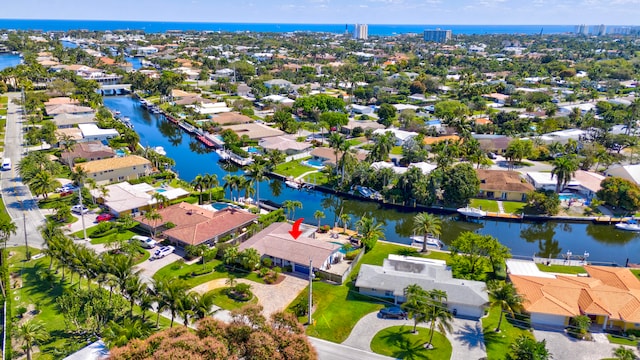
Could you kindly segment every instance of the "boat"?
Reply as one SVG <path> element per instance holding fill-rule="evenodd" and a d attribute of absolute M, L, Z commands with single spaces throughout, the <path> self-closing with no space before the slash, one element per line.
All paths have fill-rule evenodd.
<path fill-rule="evenodd" d="M 162 146 L 157 146 L 153 148 L 154 151 L 160 155 L 166 156 L 167 153 L 166 152 Z"/>
<path fill-rule="evenodd" d="M 221 160 L 229 160 L 230 156 L 226 150 L 222 149 L 216 149 L 215 152 L 217 153 Z"/>
<path fill-rule="evenodd" d="M 279 209 L 282 208 L 282 205 L 273 201 L 269 200 L 261 200 L 257 203 L 259 207 L 267 210 L 274 211 Z"/>
<path fill-rule="evenodd" d="M 426 242 L 427 246 L 433 246 L 439 248 L 440 248 L 444 247 L 444 243 L 440 240 L 434 237 L 428 235 L 427 237 L 427 241 Z M 418 235 L 414 235 L 410 237 L 414 243 L 421 244 L 423 244 L 424 240 L 424 236 Z"/>
<path fill-rule="evenodd" d="M 284 182 L 286 183 L 285 184 L 290 187 L 296 189 L 300 189 L 302 185 L 302 184 L 293 180 L 288 180 Z"/>
<path fill-rule="evenodd" d="M 458 212 L 463 215 L 468 217 L 481 218 L 486 216 L 487 212 L 477 208 L 469 207 L 465 207 L 463 208 L 458 208 L 457 211 Z"/>
<path fill-rule="evenodd" d="M 623 222 L 615 224 L 615 227 L 620 230 L 631 231 L 640 231 L 640 223 L 633 219 Z"/>

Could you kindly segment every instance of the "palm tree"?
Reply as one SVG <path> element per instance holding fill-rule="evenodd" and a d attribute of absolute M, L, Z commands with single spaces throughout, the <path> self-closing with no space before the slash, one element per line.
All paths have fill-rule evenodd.
<path fill-rule="evenodd" d="M 9 217 L 2 217 L 0 220 L 0 239 L 5 245 L 0 248 L 0 263 L 3 261 L 4 257 L 3 251 L 7 250 L 6 249 L 6 244 L 11 234 L 17 234 L 17 226 L 11 221 Z M 6 291 L 4 285 L 5 285 L 4 281 L 0 281 L 0 285 L 3 296 L 6 296 Z M 30 255 L 29 249 L 27 247 L 27 255 Z"/>
<path fill-rule="evenodd" d="M 26 353 L 26 360 L 32 360 L 32 348 L 40 343 L 42 343 L 49 338 L 49 334 L 43 324 L 39 322 L 33 320 L 29 320 L 21 325 L 16 329 L 15 336 L 23 342 L 23 348 Z"/>
<path fill-rule="evenodd" d="M 335 160 L 336 168 L 336 174 L 337 174 L 339 162 L 339 155 L 346 142 L 346 140 L 344 136 L 338 132 L 334 132 L 329 136 L 328 143 L 329 141 L 329 146 L 334 149 Z"/>
<path fill-rule="evenodd" d="M 177 314 L 183 306 L 183 301 L 184 303 L 188 286 L 181 280 L 173 280 L 167 281 L 166 279 L 159 284 L 156 282 L 156 286 L 161 285 L 155 289 L 165 305 L 166 303 L 166 308 L 171 312 L 171 320 L 170 327 L 172 327 Z"/>
<path fill-rule="evenodd" d="M 205 180 L 203 176 L 201 175 L 197 175 L 191 182 L 191 184 L 194 188 L 195 190 L 199 191 L 199 204 L 202 204 L 202 193 L 205 186 Z"/>
<path fill-rule="evenodd" d="M 385 235 L 382 227 L 382 223 L 377 222 L 373 217 L 364 216 L 356 222 L 356 227 L 358 231 L 361 235 L 363 240 L 362 239 L 366 251 L 370 251 L 375 245 L 380 238 L 384 239 Z"/>
<path fill-rule="evenodd" d="M 156 209 L 160 208 L 164 208 L 169 202 L 169 200 L 166 196 L 161 193 L 157 192 L 154 192 L 152 196 L 152 199 L 155 200 L 156 204 Z"/>
<path fill-rule="evenodd" d="M 426 348 L 431 348 L 435 327 L 437 326 L 439 332 L 445 334 L 448 332 L 452 332 L 452 326 L 453 314 L 446 308 L 445 302 L 447 298 L 447 294 L 445 291 L 437 289 L 433 289 L 426 292 L 430 300 L 430 311 L 428 315 L 428 320 L 430 320 L 430 337 L 428 343 L 426 344 Z"/>
<path fill-rule="evenodd" d="M 260 182 L 267 180 L 268 178 L 266 174 L 267 169 L 265 163 L 256 161 L 249 165 L 248 170 L 250 174 L 249 176 L 252 178 L 256 185 L 256 204 L 259 209 L 260 199 Z"/>
<path fill-rule="evenodd" d="M 204 179 L 208 193 L 209 193 L 209 202 L 211 203 L 212 199 L 211 194 L 211 190 L 219 186 L 219 183 L 218 178 L 216 174 L 205 174 Z"/>
<path fill-rule="evenodd" d="M 413 231 L 420 234 L 423 234 L 423 239 L 422 252 L 427 252 L 427 239 L 429 235 L 437 237 L 441 234 L 441 222 L 440 218 L 434 215 L 425 212 L 415 215 L 413 221 Z"/>
<path fill-rule="evenodd" d="M 78 184 L 79 188 L 78 193 L 80 209 L 84 209 L 83 204 L 83 196 L 84 182 L 87 178 L 87 174 L 85 170 L 80 166 L 76 166 L 74 171 L 71 174 L 71 178 Z M 84 214 L 81 214 L 81 218 L 83 230 L 83 239 L 87 239 L 86 225 L 85 224 Z"/>
<path fill-rule="evenodd" d="M 70 170 L 74 169 L 73 168 L 73 161 L 72 152 L 76 145 L 77 145 L 77 141 L 74 138 L 74 137 L 69 134 L 65 133 L 58 133 L 58 140 L 59 144 L 63 146 L 65 150 L 69 155 L 67 160 L 69 167 Z"/>
<path fill-rule="evenodd" d="M 293 220 L 295 217 L 295 209 L 298 208 L 302 209 L 303 206 L 301 202 L 297 200 L 285 200 L 282 205 L 285 210 L 286 210 L 290 220 Z"/>
<path fill-rule="evenodd" d="M 625 346 L 619 346 L 619 347 L 613 350 L 613 355 L 615 359 L 622 360 L 633 360 L 637 359 L 637 357 L 632 349 L 624 347 Z"/>
<path fill-rule="evenodd" d="M 557 157 L 553 162 L 553 168 L 551 172 L 552 176 L 556 176 L 557 180 L 556 191 L 558 193 L 569 183 L 576 172 L 579 168 L 579 165 L 575 158 L 568 156 Z"/>
<path fill-rule="evenodd" d="M 62 228 L 53 222 L 49 221 L 42 225 L 37 229 L 40 231 L 46 246 L 45 252 L 50 258 L 49 270 L 51 270 L 53 262 L 55 250 L 55 244 L 52 244 L 55 240 L 65 236 Z M 0 230 L 2 227 L 3 219 L 0 219 Z"/>
<path fill-rule="evenodd" d="M 416 283 L 408 286 L 404 289 L 404 293 L 406 300 L 401 306 L 414 321 L 413 333 L 417 333 L 417 324 L 426 321 L 428 313 L 430 309 L 427 301 L 424 300 L 427 298 L 427 292 L 418 285 Z"/>
<path fill-rule="evenodd" d="M 193 316 L 197 321 L 211 315 L 212 313 L 211 309 L 214 304 L 215 296 L 215 292 L 209 292 L 202 295 L 195 293 L 194 296 Z"/>
<path fill-rule="evenodd" d="M 239 190 L 243 190 L 244 192 L 244 197 L 245 199 L 249 199 L 255 192 L 255 188 L 253 186 L 253 179 L 246 178 L 242 177 L 240 182 L 239 183 Z"/>
<path fill-rule="evenodd" d="M 501 310 L 499 321 L 495 331 L 499 333 L 504 311 L 509 312 L 511 316 L 514 316 L 514 312 L 522 308 L 523 299 L 517 294 L 515 288 L 512 283 L 500 282 L 496 280 L 492 280 L 487 283 L 487 289 L 491 298 L 490 302 L 491 306 L 499 306 Z"/>
<path fill-rule="evenodd" d="M 229 188 L 230 192 L 230 200 L 232 201 L 234 200 L 233 195 L 233 190 L 239 188 L 240 181 L 242 180 L 242 177 L 238 175 L 227 175 L 222 179 L 225 181 L 224 188 L 225 189 Z"/>
<path fill-rule="evenodd" d="M 222 259 L 224 264 L 227 265 L 231 265 L 236 263 L 238 259 L 239 255 L 239 251 L 237 246 L 232 246 L 225 249 L 222 255 Z"/>
<path fill-rule="evenodd" d="M 372 162 L 381 161 L 385 161 L 394 145 L 395 138 L 392 132 L 389 131 L 382 134 L 374 137 L 374 145 L 369 154 L 368 160 Z"/>
<path fill-rule="evenodd" d="M 321 224 L 321 220 L 325 218 L 326 216 L 324 212 L 320 210 L 316 210 L 313 215 L 314 217 L 318 222 L 318 229 L 320 228 Z"/>
<path fill-rule="evenodd" d="M 130 317 L 133 318 L 133 308 L 140 295 L 148 291 L 148 287 L 143 281 L 138 274 L 134 274 L 126 280 L 124 291 L 130 303 Z"/>
<path fill-rule="evenodd" d="M 163 219 L 162 215 L 156 210 L 155 209 L 151 209 L 151 210 L 146 212 L 144 215 L 145 220 L 152 222 L 151 233 L 153 238 L 154 237 L 155 239 L 156 233 L 156 229 L 157 223 Z"/>
<path fill-rule="evenodd" d="M 111 347 L 125 346 L 130 340 L 137 339 L 142 339 L 148 337 L 152 332 L 151 326 L 143 319 L 135 318 L 137 319 L 125 318 L 121 324 L 112 320 L 108 324 L 107 328 L 105 329 L 104 336 L 107 344 Z"/>
<path fill-rule="evenodd" d="M 40 170 L 31 178 L 27 180 L 27 183 L 36 196 L 42 195 L 44 199 L 48 199 L 48 193 L 53 192 L 56 188 L 60 186 L 60 182 L 56 180 L 50 172 L 46 170 Z"/>

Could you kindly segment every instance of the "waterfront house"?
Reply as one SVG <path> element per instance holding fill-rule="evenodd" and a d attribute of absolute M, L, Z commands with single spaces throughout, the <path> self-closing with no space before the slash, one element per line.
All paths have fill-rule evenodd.
<path fill-rule="evenodd" d="M 560 189 L 560 191 L 567 189 L 578 193 L 589 199 L 595 196 L 596 192 L 601 189 L 600 185 L 605 176 L 596 173 L 579 170 L 577 170 L 571 180 L 566 184 L 564 189 Z M 556 191 L 557 178 L 550 173 L 534 172 L 527 172 L 526 175 L 529 182 L 537 189 Z"/>
<path fill-rule="evenodd" d="M 181 247 L 204 244 L 213 245 L 222 238 L 228 235 L 240 232 L 256 220 L 258 216 L 243 210 L 231 207 L 216 211 L 211 211 L 195 205 L 183 202 L 157 210 L 162 219 L 156 220 L 149 220 L 141 216 L 136 218 L 141 227 L 151 232 L 156 231 L 161 231 L 164 237 L 174 245 Z M 166 226 L 171 223 L 171 227 Z"/>
<path fill-rule="evenodd" d="M 71 151 L 67 149 L 60 155 L 61 161 L 68 164 L 70 158 L 75 163 L 76 159 L 83 159 L 86 161 L 91 161 L 105 159 L 114 157 L 115 153 L 113 149 L 99 141 L 90 141 L 88 142 L 81 142 L 75 145 Z"/>
<path fill-rule="evenodd" d="M 589 276 L 581 276 L 557 275 L 553 278 L 519 275 L 509 275 L 510 279 L 515 286 L 517 291 L 524 299 L 523 308 L 531 317 L 532 325 L 556 326 L 563 327 L 568 326 L 570 318 L 581 315 L 588 316 L 594 325 L 601 326 L 603 330 L 608 329 L 615 329 L 625 331 L 629 329 L 640 329 L 640 282 L 627 268 L 594 266 L 588 265 L 584 267 Z"/>
<path fill-rule="evenodd" d="M 69 128 L 74 127 L 80 124 L 95 124 L 95 118 L 93 113 L 87 114 L 72 114 L 64 113 L 54 116 L 52 120 L 56 125 L 57 129 L 65 128 Z"/>
<path fill-rule="evenodd" d="M 303 153 L 308 150 L 313 146 L 307 142 L 299 142 L 285 135 L 286 136 L 279 136 L 266 138 L 259 140 L 259 145 L 266 150 L 277 150 L 286 154 L 287 155 L 294 155 Z"/>
<path fill-rule="evenodd" d="M 99 184 L 103 184 L 135 179 L 145 176 L 150 175 L 152 171 L 152 165 L 150 161 L 140 156 L 133 155 L 111 158 L 98 160 L 77 164 L 80 167 L 87 173 L 87 177 L 94 180 Z"/>
<path fill-rule="evenodd" d="M 518 172 L 514 171 L 492 170 L 477 169 L 476 172 L 480 181 L 480 192 L 478 197 L 482 198 L 503 200 L 512 201 L 526 201 L 526 194 L 536 189 L 532 185 L 524 180 Z"/>
<path fill-rule="evenodd" d="M 336 154 L 332 148 L 324 147 L 317 147 L 312 150 L 310 154 L 313 158 L 313 160 L 321 162 L 325 165 L 329 165 L 336 166 Z M 364 161 L 366 158 L 366 153 L 358 152 L 354 155 L 358 161 Z M 342 152 L 339 151 L 337 157 L 339 162 L 342 157 Z"/>
<path fill-rule="evenodd" d="M 270 258 L 275 266 L 285 267 L 286 266 L 291 266 L 293 272 L 301 273 L 307 275 L 309 272 L 309 262 L 311 259 L 314 270 L 326 270 L 330 268 L 332 263 L 341 259 L 342 255 L 339 250 L 341 246 L 337 244 L 311 238 L 305 235 L 302 235 L 295 239 L 290 235 L 291 224 L 284 222 L 275 222 L 239 245 L 239 252 L 252 247 L 256 249 L 262 258 Z"/>
<path fill-rule="evenodd" d="M 61 104 L 57 104 L 45 106 L 45 111 L 49 116 L 53 116 L 63 114 L 76 114 L 93 115 L 94 111 L 91 107 L 83 106 L 78 105 L 69 103 L 65 103 Z"/>
<path fill-rule="evenodd" d="M 164 187 L 160 188 L 156 188 L 146 183 L 142 183 L 133 185 L 128 182 L 122 182 L 105 186 L 106 192 L 103 192 L 100 188 L 91 190 L 91 194 L 97 202 L 107 207 L 110 213 L 118 217 L 124 214 L 136 214 L 147 211 L 153 206 L 157 204 L 157 200 L 154 196 L 155 193 L 160 193 L 169 201 L 180 199 L 187 197 L 190 193 L 184 189 Z"/>
<path fill-rule="evenodd" d="M 362 264 L 355 285 L 360 293 L 364 295 L 392 299 L 396 304 L 406 302 L 405 290 L 408 286 L 416 284 L 426 290 L 436 289 L 445 291 L 447 294 L 446 307 L 457 316 L 477 319 L 483 316 L 489 300 L 485 282 L 458 279 L 454 279 L 450 268 L 446 266 L 446 261 L 396 255 L 391 254 L 388 258 L 384 260 L 382 266 Z"/>
<path fill-rule="evenodd" d="M 616 165 L 612 166 L 605 171 L 605 175 L 609 177 L 619 177 L 633 182 L 640 185 L 640 164 L 631 164 L 629 165 Z"/>
<path fill-rule="evenodd" d="M 248 124 L 244 124 L 224 126 L 223 129 L 228 129 L 234 131 L 237 135 L 241 137 L 245 135 L 250 139 L 261 139 L 271 137 L 284 135 L 285 133 L 278 129 L 273 128 L 263 124 L 255 123 Z"/>
<path fill-rule="evenodd" d="M 225 112 L 227 113 L 222 113 L 212 116 L 211 121 L 221 126 L 239 124 L 247 124 L 253 122 L 253 119 L 248 116 L 235 112 Z"/>
<path fill-rule="evenodd" d="M 112 129 L 102 129 L 98 127 L 95 123 L 87 123 L 83 124 L 78 124 L 78 127 L 82 133 L 83 141 L 101 141 L 105 142 L 111 139 L 119 136 L 118 130 Z"/>

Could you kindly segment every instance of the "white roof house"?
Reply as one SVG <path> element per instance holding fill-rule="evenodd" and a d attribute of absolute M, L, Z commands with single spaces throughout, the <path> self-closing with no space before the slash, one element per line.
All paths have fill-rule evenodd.
<path fill-rule="evenodd" d="M 458 279 L 454 279 L 451 270 L 444 261 L 396 255 L 391 254 L 384 262 L 382 266 L 378 266 L 366 264 L 362 265 L 355 284 L 361 294 L 394 299 L 396 303 L 405 301 L 405 290 L 408 286 L 416 284 L 426 290 L 436 289 L 445 291 L 447 294 L 446 307 L 457 316 L 479 318 L 484 315 L 484 309 L 488 305 L 489 299 L 485 282 Z"/>
<path fill-rule="evenodd" d="M 90 344 L 76 352 L 64 358 L 63 360 L 101 360 L 109 358 L 109 349 L 106 345 L 103 340 L 99 340 L 95 342 Z"/>
<path fill-rule="evenodd" d="M 133 185 L 128 182 L 123 182 L 106 186 L 107 192 L 103 199 L 105 204 L 109 209 L 110 213 L 118 216 L 122 213 L 135 212 L 139 209 L 144 208 L 157 203 L 157 200 L 153 198 L 154 192 L 159 192 L 169 200 L 173 200 L 187 196 L 189 192 L 180 188 L 166 188 L 161 192 L 157 189 L 146 183 L 142 183 Z M 93 197 L 98 198 L 103 198 L 102 193 L 99 189 L 89 190 Z"/>
<path fill-rule="evenodd" d="M 284 96 L 278 95 L 269 95 L 262 98 L 261 97 L 261 101 L 269 101 L 286 105 L 292 105 L 295 101 Z"/>
<path fill-rule="evenodd" d="M 416 111 L 420 108 L 418 106 L 407 104 L 393 104 L 393 105 L 399 113 L 400 112 L 404 110 L 412 110 Z"/>
<path fill-rule="evenodd" d="M 82 133 L 83 141 L 102 141 L 110 139 L 119 136 L 118 130 L 112 129 L 103 129 L 99 128 L 96 124 L 90 123 L 83 124 L 78 124 L 78 127 Z"/>
<path fill-rule="evenodd" d="M 203 103 L 196 105 L 188 105 L 189 107 L 193 107 L 196 112 L 203 115 L 207 115 L 225 113 L 230 112 L 232 109 L 228 107 L 225 102 L 219 102 L 215 103 Z"/>
<path fill-rule="evenodd" d="M 437 165 L 430 164 L 425 162 L 419 162 L 417 163 L 412 163 L 408 166 L 411 167 L 415 167 L 420 169 L 423 173 L 423 174 L 427 175 L 431 172 L 437 168 Z"/>
<path fill-rule="evenodd" d="M 404 144 L 408 140 L 413 138 L 418 135 L 418 133 L 401 130 L 394 128 L 390 128 L 386 129 L 378 129 L 374 130 L 373 135 L 383 135 L 389 132 L 393 133 L 396 141 L 395 140 L 397 146 Z"/>
<path fill-rule="evenodd" d="M 562 144 L 566 144 L 570 139 L 578 141 L 584 136 L 588 134 L 587 131 L 579 129 L 565 129 L 544 134 L 539 137 L 540 140 L 545 143 L 548 144 L 555 142 L 558 142 Z"/>
<path fill-rule="evenodd" d="M 353 113 L 362 114 L 366 114 L 368 115 L 373 113 L 374 111 L 374 109 L 372 107 L 354 104 L 353 104 L 349 106 L 353 112 Z"/>
<path fill-rule="evenodd" d="M 584 195 L 589 199 L 594 196 L 597 191 L 600 190 L 600 183 L 606 177 L 596 173 L 578 170 L 568 184 L 564 185 L 566 189 L 574 190 Z M 550 173 L 536 172 L 527 172 L 526 175 L 528 181 L 537 189 L 551 190 L 555 191 L 557 183 L 557 178 Z"/>
<path fill-rule="evenodd" d="M 616 165 L 611 167 L 604 172 L 606 176 L 623 178 L 636 183 L 636 184 L 640 184 L 640 164 L 636 164 L 632 165 Z"/>
<path fill-rule="evenodd" d="M 397 174 L 401 174 L 405 173 L 408 169 L 407 167 L 403 167 L 395 166 L 393 163 L 389 162 L 381 161 L 379 162 L 375 162 L 371 164 L 371 168 L 377 170 L 384 169 L 382 168 L 387 168 L 392 169 L 393 172 Z"/>

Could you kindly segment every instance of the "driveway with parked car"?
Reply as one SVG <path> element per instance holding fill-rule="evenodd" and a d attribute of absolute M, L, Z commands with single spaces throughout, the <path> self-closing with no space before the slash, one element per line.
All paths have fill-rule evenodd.
<path fill-rule="evenodd" d="M 135 269 L 141 270 L 141 273 L 146 280 L 150 281 L 155 273 L 162 268 L 172 263 L 181 259 L 184 254 L 182 250 L 176 248 L 176 251 L 160 259 L 152 260 L 149 259 L 137 265 Z"/>

